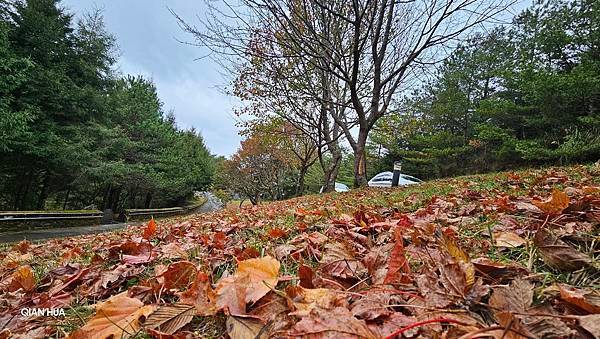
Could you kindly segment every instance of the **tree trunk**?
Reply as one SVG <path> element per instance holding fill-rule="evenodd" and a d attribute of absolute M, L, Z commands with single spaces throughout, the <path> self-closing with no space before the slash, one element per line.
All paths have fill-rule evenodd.
<path fill-rule="evenodd" d="M 42 187 L 39 194 L 37 203 L 36 208 L 38 210 L 43 210 L 45 205 L 45 202 L 47 198 L 48 194 L 48 181 L 49 175 L 46 173 L 43 180 Z"/>
<path fill-rule="evenodd" d="M 366 145 L 367 135 L 368 135 L 366 131 L 360 130 L 358 137 L 354 150 L 354 187 L 362 187 L 367 186 L 368 179 L 367 181 L 366 167 L 367 163 L 366 154 Z"/>
<path fill-rule="evenodd" d="M 324 173 L 323 186 L 323 192 L 331 192 L 335 191 L 335 184 L 339 171 L 341 163 L 342 157 L 341 152 L 336 152 L 332 157 L 331 165 L 327 166 L 322 165 Z"/>
<path fill-rule="evenodd" d="M 149 209 L 151 204 L 152 199 L 153 197 L 151 193 L 147 193 L 145 198 L 144 207 L 145 209 Z"/>
<path fill-rule="evenodd" d="M 67 190 L 64 201 L 62 210 L 66 210 L 66 209 L 68 202 L 71 190 L 71 188 L 70 186 Z"/>
<path fill-rule="evenodd" d="M 305 177 L 308 170 L 308 166 L 302 166 L 299 173 L 298 180 L 296 187 L 295 194 L 296 196 L 300 196 L 304 194 L 303 193 L 305 189 Z"/>

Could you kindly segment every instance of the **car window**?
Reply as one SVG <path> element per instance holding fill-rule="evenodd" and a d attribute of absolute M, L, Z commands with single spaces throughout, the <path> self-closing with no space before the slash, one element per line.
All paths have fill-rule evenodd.
<path fill-rule="evenodd" d="M 411 176 L 407 175 L 402 175 L 402 177 L 403 179 L 415 182 L 422 182 L 421 180 Z"/>

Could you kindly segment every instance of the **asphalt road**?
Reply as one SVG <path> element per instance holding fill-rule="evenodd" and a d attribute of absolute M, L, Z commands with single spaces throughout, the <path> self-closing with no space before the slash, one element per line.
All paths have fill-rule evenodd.
<path fill-rule="evenodd" d="M 0 243 L 7 243 L 18 242 L 25 239 L 32 241 L 36 241 L 80 235 L 101 233 L 124 228 L 131 225 L 137 225 L 143 222 L 134 222 L 132 223 L 124 223 L 88 226 L 59 228 L 32 230 L 15 232 L 0 233 Z M 222 204 L 219 199 L 210 193 L 204 193 L 207 200 L 202 206 L 197 209 L 194 213 L 206 213 L 218 210 L 222 208 Z"/>

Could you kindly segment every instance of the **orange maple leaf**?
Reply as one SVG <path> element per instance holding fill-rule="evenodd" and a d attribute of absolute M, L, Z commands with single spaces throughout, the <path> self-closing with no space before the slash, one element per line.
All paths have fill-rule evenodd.
<path fill-rule="evenodd" d="M 146 228 L 143 233 L 143 238 L 148 240 L 149 239 L 156 233 L 157 229 L 157 225 L 153 218 L 148 222 L 148 224 Z"/>

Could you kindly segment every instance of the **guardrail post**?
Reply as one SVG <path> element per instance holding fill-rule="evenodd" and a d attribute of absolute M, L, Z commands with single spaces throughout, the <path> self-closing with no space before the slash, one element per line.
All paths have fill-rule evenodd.
<path fill-rule="evenodd" d="M 399 161 L 395 161 L 394 163 L 393 172 L 392 183 L 392 187 L 397 187 L 398 185 L 401 172 L 401 167 L 402 163 L 401 160 Z"/>

